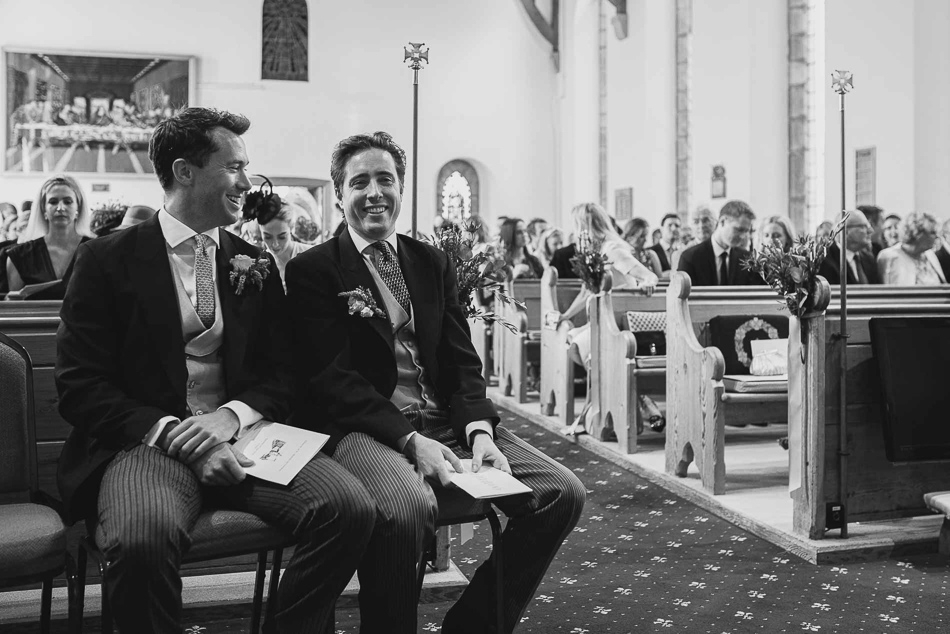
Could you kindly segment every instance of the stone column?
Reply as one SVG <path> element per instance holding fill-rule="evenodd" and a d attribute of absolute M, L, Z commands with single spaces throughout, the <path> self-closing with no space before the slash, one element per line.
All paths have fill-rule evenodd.
<path fill-rule="evenodd" d="M 822 110 L 821 76 L 822 72 L 818 62 L 822 57 L 823 18 L 824 0 L 788 0 L 788 61 L 789 205 L 788 214 L 796 228 L 803 232 L 812 231 L 812 224 L 823 218 L 823 127 L 818 119 Z"/>
<path fill-rule="evenodd" d="M 690 142 L 690 99 L 689 95 L 691 46 L 692 42 L 692 14 L 693 0 L 676 0 L 676 133 L 677 137 L 676 148 L 676 211 L 684 220 L 688 217 L 690 206 L 691 147 Z"/>

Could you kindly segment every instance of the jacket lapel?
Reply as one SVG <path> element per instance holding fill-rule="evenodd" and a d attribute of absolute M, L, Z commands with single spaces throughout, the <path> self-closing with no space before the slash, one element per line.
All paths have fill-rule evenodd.
<path fill-rule="evenodd" d="M 400 237 L 398 253 L 400 264 L 412 304 L 416 339 L 419 344 L 424 368 L 434 367 L 431 362 L 435 357 L 435 336 L 439 331 L 441 326 L 438 322 L 437 301 L 434 290 L 438 282 L 424 275 L 428 272 L 434 270 L 432 266 L 427 266 L 422 254 L 415 250 L 415 245 Z"/>
<path fill-rule="evenodd" d="M 184 400 L 187 373 L 184 356 L 184 340 L 178 301 L 164 237 L 157 214 L 142 224 L 138 232 L 135 254 L 131 259 L 130 274 L 133 288 L 149 290 L 137 294 L 142 306 L 149 333 L 149 338 L 154 342 L 157 353 L 177 394 Z"/>
<path fill-rule="evenodd" d="M 219 228 L 219 246 L 216 251 L 217 287 L 221 305 L 221 312 L 224 323 L 224 338 L 223 347 L 224 353 L 225 375 L 230 390 L 231 383 L 239 377 L 246 350 L 249 313 L 245 308 L 251 299 L 249 295 L 261 293 L 255 287 L 247 288 L 242 296 L 236 295 L 230 281 L 231 259 L 239 254 L 233 239 L 224 228 Z"/>
<path fill-rule="evenodd" d="M 372 294 L 377 306 L 385 310 L 385 304 L 365 261 L 353 242 L 348 230 L 344 230 L 339 237 L 340 260 L 346 291 L 352 291 L 359 287 L 367 288 Z M 391 322 L 389 316 L 382 318 L 371 317 L 365 319 L 370 325 L 386 342 L 390 350 L 394 350 L 394 342 Z"/>

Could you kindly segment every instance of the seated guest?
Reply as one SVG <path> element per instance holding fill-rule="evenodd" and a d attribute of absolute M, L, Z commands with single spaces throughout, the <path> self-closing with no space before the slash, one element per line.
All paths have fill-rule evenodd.
<path fill-rule="evenodd" d="M 711 237 L 716 225 L 716 217 L 707 205 L 699 205 L 690 216 L 690 224 L 692 228 L 692 236 L 693 242 L 687 246 L 693 246 Z"/>
<path fill-rule="evenodd" d="M 576 244 L 573 242 L 556 250 L 553 254 L 550 261 L 550 266 L 554 267 L 558 273 L 558 279 L 577 279 L 578 276 L 574 270 L 571 261 L 576 254 Z"/>
<path fill-rule="evenodd" d="M 754 213 L 747 203 L 737 200 L 726 202 L 720 211 L 718 223 L 710 238 L 686 250 L 680 257 L 678 270 L 688 273 L 693 286 L 739 285 L 755 285 L 764 284 L 764 280 L 756 273 L 745 269 L 741 264 L 751 253 L 741 246 L 749 241 L 755 218 Z"/>
<path fill-rule="evenodd" d="M 657 254 L 665 278 L 670 277 L 667 272 L 671 270 L 674 253 L 683 248 L 679 241 L 681 222 L 679 217 L 676 213 L 665 214 L 661 220 L 660 226 L 661 234 L 659 241 L 649 248 Z"/>
<path fill-rule="evenodd" d="M 883 231 L 884 233 L 884 213 L 882 209 L 874 205 L 861 205 L 856 208 L 863 213 L 868 220 L 872 228 L 871 243 L 871 249 L 872 255 L 876 258 L 884 246 Z"/>
<path fill-rule="evenodd" d="M 15 240 L 16 236 L 8 236 L 16 222 L 18 214 L 16 207 L 11 203 L 0 203 L 0 218 L 2 218 L 2 228 L 0 228 L 0 241 L 6 241 L 11 239 Z"/>
<path fill-rule="evenodd" d="M 657 254 L 654 250 L 645 248 L 646 241 L 649 230 L 649 226 L 646 220 L 642 218 L 633 218 L 625 224 L 622 236 L 625 241 L 631 246 L 634 257 L 650 271 L 655 275 L 659 277 L 662 273 L 662 267 Z"/>
<path fill-rule="evenodd" d="M 950 281 L 950 219 L 942 223 L 940 234 L 940 244 L 939 248 L 935 248 L 935 253 L 940 264 L 945 279 Z"/>
<path fill-rule="evenodd" d="M 850 212 L 845 228 L 837 238 L 837 243 L 830 245 L 825 258 L 819 267 L 818 274 L 826 278 L 829 283 L 833 285 L 840 284 L 840 244 L 844 239 L 848 265 L 847 278 L 848 284 L 881 284 L 881 279 L 873 257 L 870 252 L 871 247 L 870 238 L 872 231 L 871 225 L 861 211 L 856 210 Z"/>
<path fill-rule="evenodd" d="M 948 283 L 933 248 L 937 238 L 937 221 L 931 214 L 923 212 L 913 212 L 902 221 L 901 243 L 882 250 L 877 259 L 877 264 L 883 284 L 896 285 L 917 285 L 931 286 Z"/>
<path fill-rule="evenodd" d="M 244 194 L 252 187 L 246 173 L 248 158 L 242 136 L 250 124 L 243 116 L 202 108 L 187 108 L 155 126 L 148 153 L 166 197 L 163 209 L 139 225 L 81 245 L 61 313 L 55 374 L 61 415 L 72 427 L 59 461 L 58 484 L 69 517 L 94 522 L 93 538 L 108 562 L 103 582 L 120 632 L 182 632 L 181 559 L 191 546 L 189 536 L 203 505 L 247 511 L 284 530 L 296 543 L 263 632 L 331 632 L 335 602 L 352 575 L 372 531 L 375 509 L 363 486 L 341 466 L 320 453 L 285 486 L 246 476 L 244 468 L 254 463 L 229 444 L 260 420 L 283 421 L 291 410 L 290 344 L 280 279 L 267 255 L 269 274 L 258 286 L 248 283 L 239 297 L 229 276 L 237 256 L 257 258 L 260 250 L 220 228 L 236 222 Z"/>
<path fill-rule="evenodd" d="M 376 500 L 379 520 L 359 570 L 360 631 L 366 634 L 415 634 L 417 630 L 417 570 L 425 547 L 431 542 L 438 510 L 433 488 L 449 486 L 450 469 L 460 469 L 459 457 L 471 457 L 475 470 L 487 462 L 524 482 L 533 492 L 514 498 L 498 498 L 494 502 L 509 519 L 502 536 L 505 633 L 516 627 L 559 547 L 580 517 L 586 493 L 583 484 L 569 471 L 501 426 L 494 405 L 488 399 L 479 361 L 459 301 L 455 272 L 443 251 L 394 232 L 400 211 L 406 165 L 405 154 L 385 132 L 348 137 L 335 147 L 330 171 L 337 196 L 344 205 L 349 230 L 292 260 L 287 267 L 287 286 L 296 347 L 298 415 L 320 424 L 332 438 L 324 449 L 362 481 Z M 493 632 L 496 556 L 492 556 L 477 572 L 442 622 L 442 634 Z M 350 316 L 345 293 L 359 289 L 369 294 L 383 317 Z"/>
<path fill-rule="evenodd" d="M 797 239 L 797 235 L 791 221 L 787 216 L 775 215 L 767 217 L 763 221 L 760 230 L 762 244 L 779 244 L 786 253 Z"/>
<path fill-rule="evenodd" d="M 156 214 L 156 210 L 148 206 L 142 205 L 133 205 L 127 209 L 120 224 L 112 230 L 119 231 L 133 227 L 149 219 Z"/>
<path fill-rule="evenodd" d="M 896 214 L 890 214 L 885 217 L 882 230 L 883 245 L 884 249 L 901 243 L 901 231 L 900 227 L 901 221 L 901 217 Z"/>
<path fill-rule="evenodd" d="M 826 238 L 831 235 L 834 228 L 834 224 L 829 221 L 823 221 L 818 225 L 816 229 L 815 234 L 816 239 L 821 239 Z"/>
<path fill-rule="evenodd" d="M 539 242 L 540 248 L 538 254 L 539 259 L 541 259 L 543 264 L 550 265 L 556 251 L 562 247 L 564 242 L 564 236 L 562 231 L 557 228 L 549 228 L 542 233 Z"/>
<path fill-rule="evenodd" d="M 266 249 L 274 258 L 280 275 L 285 287 L 286 285 L 284 273 L 288 262 L 312 246 L 294 240 L 291 229 L 294 218 L 294 207 L 283 201 L 275 213 L 269 210 L 258 215 L 256 220 L 260 227 L 263 241 Z"/>
<path fill-rule="evenodd" d="M 19 244 L 6 248 L 6 271 L 9 291 L 17 291 L 29 285 L 61 280 L 65 282 L 31 295 L 31 299 L 62 299 L 78 246 L 89 238 L 89 213 L 81 186 L 72 177 L 62 175 L 49 178 L 41 187 L 26 230 L 18 237 Z"/>
<path fill-rule="evenodd" d="M 530 252 L 537 256 L 540 248 L 540 237 L 548 228 L 548 222 L 541 218 L 536 217 L 527 223 L 527 231 L 528 247 Z"/>
<path fill-rule="evenodd" d="M 533 278 L 539 279 L 543 273 L 543 266 L 536 256 L 531 254 L 527 247 L 527 234 L 524 222 L 516 218 L 509 218 L 502 223 L 500 231 L 500 239 L 506 265 L 511 279 Z"/>

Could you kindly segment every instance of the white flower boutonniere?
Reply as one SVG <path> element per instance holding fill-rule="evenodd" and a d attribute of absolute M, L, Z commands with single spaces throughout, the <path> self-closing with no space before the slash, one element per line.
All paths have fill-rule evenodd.
<path fill-rule="evenodd" d="M 361 318 L 371 318 L 375 317 L 382 318 L 386 317 L 385 312 L 379 308 L 372 294 L 367 288 L 361 286 L 353 290 L 337 294 L 348 299 L 347 305 L 349 314 L 352 315 L 358 314 Z"/>
<path fill-rule="evenodd" d="M 235 295 L 242 295 L 248 283 L 262 291 L 263 282 L 269 275 L 270 260 L 262 255 L 255 259 L 246 255 L 238 255 L 230 260 L 231 267 L 230 278 L 231 285 L 235 288 Z"/>

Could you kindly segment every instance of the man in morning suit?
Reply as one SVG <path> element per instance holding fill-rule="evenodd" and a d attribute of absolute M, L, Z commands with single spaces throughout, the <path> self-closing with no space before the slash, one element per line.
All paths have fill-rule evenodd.
<path fill-rule="evenodd" d="M 269 274 L 259 289 L 249 282 L 239 296 L 229 277 L 237 257 L 259 258 L 260 250 L 219 228 L 236 222 L 250 184 L 245 171 L 248 160 L 242 135 L 250 124 L 244 117 L 210 109 L 189 108 L 156 126 L 148 152 L 165 195 L 165 206 L 152 218 L 132 228 L 82 244 L 62 308 L 55 375 L 62 417 L 73 426 L 59 461 L 58 484 L 70 517 L 94 522 L 94 539 L 109 563 L 104 582 L 121 632 L 181 632 L 181 557 L 190 547 L 189 534 L 204 504 L 250 512 L 285 530 L 297 540 L 294 555 L 282 577 L 275 611 L 267 617 L 264 632 L 332 632 L 334 602 L 352 575 L 376 521 L 372 499 L 356 479 L 325 455 L 316 456 L 286 487 L 247 477 L 243 469 L 253 463 L 228 443 L 259 420 L 284 420 L 290 412 L 289 331 L 281 280 L 271 256 L 264 256 Z"/>
<path fill-rule="evenodd" d="M 749 205 L 742 201 L 734 200 L 726 203 L 720 211 L 718 223 L 711 237 L 685 250 L 679 259 L 678 270 L 688 273 L 693 286 L 718 286 L 762 285 L 764 281 L 758 274 L 744 269 L 740 263 L 749 256 L 749 252 L 741 246 L 746 243 L 753 226 L 755 216 Z"/>
<path fill-rule="evenodd" d="M 325 449 L 363 482 L 378 504 L 376 529 L 359 568 L 361 634 L 415 634 L 418 595 L 416 572 L 426 545 L 431 541 L 438 509 L 433 487 L 449 486 L 449 468 L 460 468 L 458 457 L 472 457 L 475 468 L 487 462 L 513 475 L 534 490 L 527 497 L 499 499 L 496 504 L 510 520 L 504 533 L 505 624 L 509 633 L 518 622 L 559 547 L 580 516 L 587 491 L 571 472 L 504 429 L 486 391 L 481 369 L 459 301 L 455 270 L 441 250 L 396 233 L 406 166 L 405 154 L 385 132 L 348 137 L 335 147 L 330 175 L 345 211 L 348 230 L 290 261 L 286 273 L 297 356 L 298 409 L 294 415 L 321 422 L 332 439 Z M 494 632 L 494 556 L 479 568 L 468 587 L 443 620 L 442 634 Z M 347 292 L 363 291 L 365 299 L 349 314 Z"/>
<path fill-rule="evenodd" d="M 871 253 L 872 244 L 871 239 L 873 229 L 871 224 L 861 210 L 855 210 L 850 212 L 843 234 L 848 265 L 847 269 L 847 280 L 849 284 L 881 284 L 882 280 L 874 257 Z M 829 246 L 825 259 L 819 267 L 818 274 L 826 278 L 830 285 L 840 284 L 840 243 L 843 237 L 839 235 L 836 243 Z"/>
<path fill-rule="evenodd" d="M 678 215 L 674 213 L 664 215 L 660 224 L 661 236 L 660 240 L 649 248 L 655 252 L 659 259 L 664 279 L 669 278 L 669 272 L 672 267 L 672 263 L 674 256 L 681 247 L 680 240 L 681 221 Z"/>

